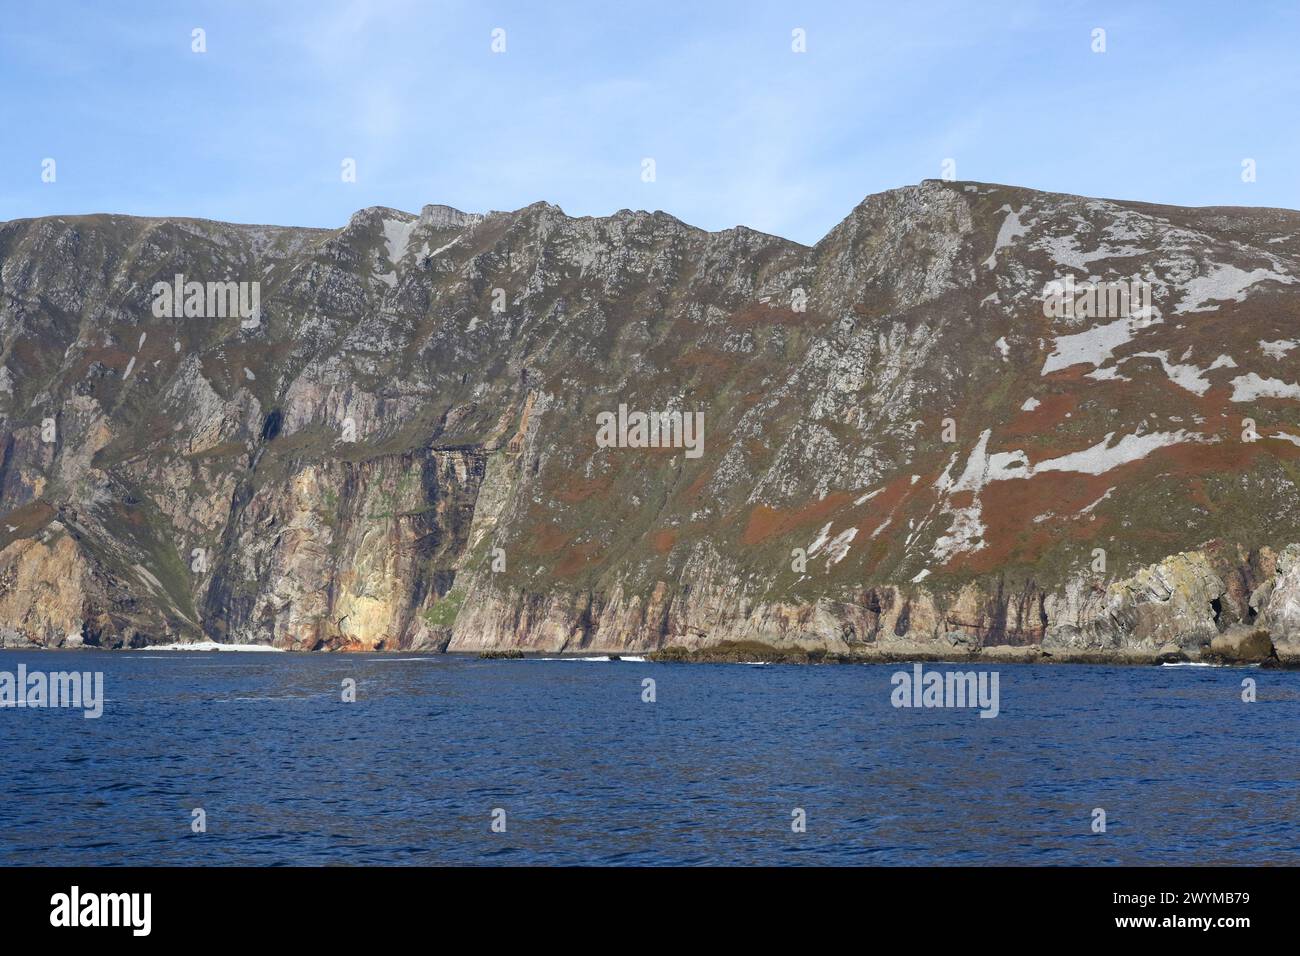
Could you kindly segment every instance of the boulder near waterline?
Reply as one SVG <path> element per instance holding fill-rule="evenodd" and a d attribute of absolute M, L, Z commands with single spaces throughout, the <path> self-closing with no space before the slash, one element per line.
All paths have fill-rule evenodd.
<path fill-rule="evenodd" d="M 1257 663 L 1265 661 L 1275 656 L 1274 648 L 1269 632 L 1265 629 L 1242 625 L 1235 625 L 1213 639 L 1207 656 L 1228 663 Z"/>

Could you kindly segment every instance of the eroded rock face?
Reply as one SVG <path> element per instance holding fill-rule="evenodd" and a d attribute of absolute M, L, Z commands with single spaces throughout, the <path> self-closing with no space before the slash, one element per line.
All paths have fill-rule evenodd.
<path fill-rule="evenodd" d="M 1277 558 L 1275 578 L 1257 592 L 1262 609 L 1259 620 L 1278 640 L 1293 644 L 1300 643 L 1300 544 L 1292 544 L 1285 548 Z"/>
<path fill-rule="evenodd" d="M 71 537 L 52 527 L 44 540 L 17 539 L 0 551 L 0 623 L 0 646 L 20 647 L 34 645 L 60 647 L 81 633 L 84 609 L 88 601 L 87 565 Z"/>
<path fill-rule="evenodd" d="M 1258 663 L 1267 661 L 1275 656 L 1275 650 L 1268 631 L 1262 628 L 1234 625 L 1225 632 L 1212 640 L 1208 655 L 1226 663 Z"/>
<path fill-rule="evenodd" d="M 1227 589 L 1204 555 L 1194 552 L 1174 555 L 1158 564 L 1141 570 L 1132 577 L 1107 586 L 1105 617 L 1112 625 L 1122 645 L 1149 648 L 1160 648 L 1171 644 L 1183 649 L 1199 648 L 1211 642 L 1218 633 L 1215 608 Z"/>
<path fill-rule="evenodd" d="M 985 184 L 929 182 L 869 197 L 813 248 L 741 228 L 707 234 L 660 212 L 573 219 L 546 202 L 508 213 L 364 209 L 337 231 L 106 216 L 56 217 L 0 225 L 0 641 L 115 646 L 204 638 L 319 650 L 437 649 L 644 650 L 735 642 L 832 651 L 1043 649 L 1046 653 L 1199 652 L 1234 624 L 1268 628 L 1281 647 L 1300 630 L 1300 510 L 1295 323 L 1300 314 L 1300 214 L 1276 210 L 1194 210 L 1111 202 Z M 596 417 L 620 410 L 704 415 L 699 450 L 598 443 Z M 152 290 L 179 275 L 197 282 L 260 282 L 260 313 L 157 315 Z M 1140 316 L 1044 310 L 1047 282 L 1137 277 L 1151 286 Z"/>
<path fill-rule="evenodd" d="M 461 451 L 379 457 L 361 462 L 332 461 L 304 466 L 289 478 L 286 490 L 277 485 L 257 490 L 233 518 L 219 554 L 221 572 L 211 580 L 205 594 L 204 620 L 229 642 L 266 643 L 290 649 L 313 650 L 327 648 L 356 650 L 441 649 L 448 643 L 450 622 L 438 605 L 453 583 L 455 564 L 465 546 L 484 465 L 482 454 Z M 240 584 L 269 581 L 270 587 L 247 587 Z"/>

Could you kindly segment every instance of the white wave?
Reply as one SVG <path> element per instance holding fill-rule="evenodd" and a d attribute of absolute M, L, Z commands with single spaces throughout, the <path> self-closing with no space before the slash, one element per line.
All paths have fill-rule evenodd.
<path fill-rule="evenodd" d="M 224 644 L 213 641 L 202 641 L 189 643 L 176 643 L 164 645 L 153 645 L 139 650 L 158 651 L 204 651 L 233 652 L 263 652 L 284 653 L 283 649 L 260 644 Z"/>

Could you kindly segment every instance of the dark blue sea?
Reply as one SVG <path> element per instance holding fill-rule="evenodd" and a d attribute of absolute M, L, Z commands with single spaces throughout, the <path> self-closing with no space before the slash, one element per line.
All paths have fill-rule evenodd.
<path fill-rule="evenodd" d="M 103 671 L 104 716 L 87 721 L 79 710 L 0 708 L 0 864 L 279 864 L 898 864 L 1300 864 L 1300 672 L 1190 667 L 1001 666 L 998 717 L 984 720 L 972 709 L 894 708 L 891 703 L 893 665 L 783 666 L 676 664 L 596 660 L 481 660 L 456 657 L 85 651 L 0 653 L 0 669 Z M 1256 679 L 1258 701 L 1243 703 L 1241 681 Z M 205 811 L 206 833 L 191 832 L 196 807 Z M 792 832 L 795 808 L 804 810 L 807 832 Z M 341 700 L 346 679 L 356 681 L 356 702 Z M 1105 833 L 1093 832 L 1095 808 L 1106 813 Z M 642 701 L 646 677 L 654 679 L 655 703 Z M 494 810 L 504 810 L 505 832 L 493 832 Z M 970 670 L 972 665 L 927 665 L 927 670 Z"/>

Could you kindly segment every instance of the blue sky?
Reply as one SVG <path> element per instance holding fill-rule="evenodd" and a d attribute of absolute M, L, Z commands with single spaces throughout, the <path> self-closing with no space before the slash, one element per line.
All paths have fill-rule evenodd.
<path fill-rule="evenodd" d="M 0 219 L 67 213 L 112 212 L 335 227 L 364 205 L 386 205 L 415 211 L 432 201 L 480 212 L 551 200 L 572 215 L 605 215 L 622 208 L 661 209 L 710 230 L 740 224 L 813 243 L 870 193 L 939 176 L 944 158 L 955 159 L 957 177 L 1091 195 L 1187 205 L 1229 204 L 1300 208 L 1300 3 L 846 2 L 574 2 L 462 3 L 343 0 L 87 2 L 1 0 L 0 25 Z M 193 28 L 206 30 L 207 53 L 191 52 Z M 791 52 L 793 29 L 806 30 L 807 53 Z M 1241 182 L 1242 159 L 1256 160 L 1257 181 Z M 1106 30 L 1106 53 L 1092 53 L 1092 30 Z M 357 182 L 342 182 L 343 159 L 356 159 Z M 505 29 L 506 53 L 491 52 L 493 29 Z M 56 159 L 56 182 L 40 179 L 45 158 Z M 655 182 L 642 181 L 642 159 L 655 159 Z"/>

